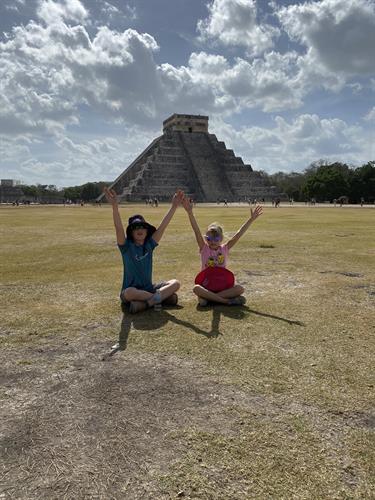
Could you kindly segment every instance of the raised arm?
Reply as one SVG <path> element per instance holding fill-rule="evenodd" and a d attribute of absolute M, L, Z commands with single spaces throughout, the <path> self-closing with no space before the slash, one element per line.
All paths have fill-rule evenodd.
<path fill-rule="evenodd" d="M 262 207 L 260 205 L 256 205 L 254 212 L 252 209 L 250 210 L 251 214 L 250 218 L 244 223 L 233 237 L 228 241 L 227 245 L 229 249 L 234 246 L 243 235 L 248 229 L 253 222 L 263 213 Z"/>
<path fill-rule="evenodd" d="M 170 222 L 177 208 L 181 202 L 184 196 L 182 191 L 178 190 L 173 197 L 171 206 L 157 229 L 154 233 L 152 237 L 158 244 L 161 239 L 165 230 Z"/>
<path fill-rule="evenodd" d="M 105 186 L 104 193 L 107 200 L 111 205 L 113 213 L 113 219 L 115 227 L 116 232 L 117 244 L 122 245 L 125 243 L 126 239 L 124 230 L 119 211 L 117 198 L 117 194 L 113 189 L 109 189 Z"/>
<path fill-rule="evenodd" d="M 198 246 L 200 251 L 201 251 L 205 243 L 203 238 L 196 220 L 193 213 L 193 207 L 188 198 L 184 197 L 183 201 L 182 202 L 183 206 L 187 212 L 189 217 L 190 222 L 195 235 Z"/>

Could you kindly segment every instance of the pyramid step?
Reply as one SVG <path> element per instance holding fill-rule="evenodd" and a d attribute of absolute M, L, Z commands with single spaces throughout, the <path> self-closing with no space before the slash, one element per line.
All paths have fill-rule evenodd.
<path fill-rule="evenodd" d="M 198 201 L 215 201 L 219 199 L 237 200 L 241 199 L 270 198 L 275 196 L 276 190 L 270 187 L 260 173 L 253 171 L 251 165 L 245 165 L 242 159 L 236 155 L 232 149 L 227 149 L 224 142 L 218 140 L 215 134 L 200 132 L 182 132 L 169 128 L 164 134 L 154 140 L 129 166 L 111 185 L 122 198 L 131 201 L 143 200 L 149 197 L 157 197 L 161 200 L 170 200 L 177 187 L 181 188 L 191 197 Z"/>

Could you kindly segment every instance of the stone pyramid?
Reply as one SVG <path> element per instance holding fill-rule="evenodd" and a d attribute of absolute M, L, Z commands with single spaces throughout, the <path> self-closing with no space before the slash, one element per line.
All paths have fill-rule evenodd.
<path fill-rule="evenodd" d="M 281 196 L 274 187 L 269 186 L 260 172 L 255 172 L 250 165 L 245 165 L 242 159 L 234 154 L 233 150 L 227 149 L 224 142 L 218 140 L 215 135 L 208 132 L 208 116 L 174 114 L 163 122 L 163 134 L 154 140 L 128 167 L 113 183 L 110 187 L 116 191 L 121 201 L 143 201 L 154 197 L 161 201 L 169 201 L 178 187 L 197 202 L 244 201 L 249 199 L 266 200 Z"/>

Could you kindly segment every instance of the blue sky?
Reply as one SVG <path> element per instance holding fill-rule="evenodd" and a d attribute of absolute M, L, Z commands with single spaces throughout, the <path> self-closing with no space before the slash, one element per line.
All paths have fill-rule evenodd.
<path fill-rule="evenodd" d="M 2 0 L 0 6 L 0 176 L 30 183 L 55 184 L 59 187 L 100 180 L 114 180 L 161 131 L 163 120 L 173 113 L 196 113 L 209 115 L 209 129 L 255 169 L 270 173 L 278 171 L 301 171 L 314 161 L 322 159 L 360 165 L 375 158 L 375 2 L 371 0 L 270 1 L 263 0 Z"/>

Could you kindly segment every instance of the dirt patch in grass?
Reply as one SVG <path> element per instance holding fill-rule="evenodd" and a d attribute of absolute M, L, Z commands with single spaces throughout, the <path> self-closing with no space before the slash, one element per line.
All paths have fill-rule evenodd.
<path fill-rule="evenodd" d="M 230 266 L 239 282 L 245 284 L 247 305 L 240 308 L 197 308 L 191 286 L 200 267 L 193 235 L 184 212 L 178 210 L 155 255 L 154 281 L 175 277 L 181 281 L 180 307 L 158 313 L 148 311 L 131 319 L 119 311 L 118 296 L 122 275 L 121 259 L 115 243 L 110 209 L 87 208 L 69 211 L 42 207 L 30 210 L 8 211 L 0 253 L 1 296 L 0 357 L 1 478 L 0 499 L 74 498 L 165 499 L 180 497 L 196 499 L 295 498 L 372 498 L 374 489 L 374 418 L 373 340 L 374 274 L 372 270 L 374 229 L 372 211 L 349 210 L 341 211 L 285 208 L 281 211 L 267 211 L 231 252 Z M 218 219 L 232 235 L 248 216 L 248 208 L 196 207 L 196 214 L 201 227 Z M 140 211 L 156 225 L 167 208 L 122 207 L 124 217 Z M 122 350 L 102 361 L 118 338 Z M 356 238 L 347 237 L 341 246 L 336 236 L 356 231 Z M 274 250 L 259 247 L 272 243 Z"/>
<path fill-rule="evenodd" d="M 100 358 L 106 343 L 83 332 L 78 338 L 32 346 L 20 352 L 13 348 L 2 354 L 2 400 L 1 419 L 3 423 L 0 443 L 2 451 L 2 498 L 174 498 L 179 494 L 188 498 L 243 498 L 258 494 L 291 493 L 306 472 L 313 477 L 293 491 L 302 498 L 308 498 L 315 488 L 314 469 L 331 471 L 325 488 L 332 493 L 339 483 L 344 490 L 361 489 L 361 473 L 349 458 L 343 461 L 342 457 L 351 454 L 347 447 L 347 434 L 356 429 L 365 430 L 373 428 L 374 415 L 367 413 L 328 412 L 287 398 L 266 396 L 239 389 L 207 374 L 204 366 L 195 361 L 169 354 L 140 353 L 128 350 L 119 352 L 105 363 Z M 268 471 L 261 471 L 272 457 L 280 466 L 274 480 L 267 481 Z M 27 360 L 27 365 L 17 364 L 21 360 Z M 257 483 L 251 480 L 255 473 Z"/>

